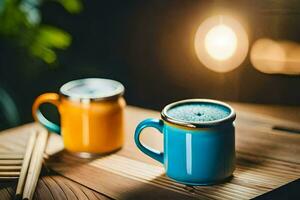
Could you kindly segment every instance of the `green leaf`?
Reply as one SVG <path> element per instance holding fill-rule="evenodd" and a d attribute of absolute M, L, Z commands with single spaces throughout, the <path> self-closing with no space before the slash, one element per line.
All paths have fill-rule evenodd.
<path fill-rule="evenodd" d="M 83 6 L 81 0 L 54 0 L 56 1 L 62 5 L 68 12 L 73 13 L 78 13 L 82 10 Z"/>
<path fill-rule="evenodd" d="M 44 46 L 40 46 L 36 45 L 38 46 L 33 46 L 31 47 L 31 51 L 32 55 L 33 55 L 41 59 L 45 62 L 49 64 L 51 64 L 55 62 L 57 58 L 56 53 L 52 50 L 48 48 L 42 47 Z"/>
<path fill-rule="evenodd" d="M 45 25 L 39 27 L 38 32 L 32 44 L 31 43 L 30 51 L 33 55 L 40 58 L 46 62 L 47 63 L 53 63 L 56 61 L 57 57 L 55 52 L 54 49 L 64 49 L 68 47 L 71 43 L 71 35 L 64 31 L 55 27 L 49 26 L 45 26 Z"/>
<path fill-rule="evenodd" d="M 64 49 L 68 47 L 70 45 L 71 41 L 71 35 L 68 33 L 58 28 L 50 26 L 44 26 L 46 25 L 39 27 L 39 31 L 37 35 L 37 42 L 41 44 L 42 45 L 52 48 Z"/>
<path fill-rule="evenodd" d="M 41 59 L 45 62 L 51 64 L 56 62 L 57 58 L 56 49 L 66 49 L 71 43 L 71 35 L 68 33 L 58 28 L 41 24 L 41 18 L 40 7 L 46 0 L 0 0 L 0 37 L 9 38 L 13 42 L 18 43 L 21 48 L 26 48 L 31 55 Z M 82 0 L 47 0 L 49 1 L 53 1 L 58 3 L 71 13 L 79 13 L 82 9 Z"/>

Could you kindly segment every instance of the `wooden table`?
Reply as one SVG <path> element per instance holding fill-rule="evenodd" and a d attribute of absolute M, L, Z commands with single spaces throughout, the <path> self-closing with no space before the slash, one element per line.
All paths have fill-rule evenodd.
<path fill-rule="evenodd" d="M 175 182 L 166 177 L 162 166 L 139 151 L 134 145 L 133 136 L 134 130 L 138 122 L 148 117 L 159 117 L 159 112 L 128 106 L 126 110 L 126 142 L 123 149 L 114 154 L 100 158 L 88 160 L 80 159 L 62 151 L 62 142 L 59 136 L 51 134 L 46 152 L 48 156 L 35 195 L 35 199 L 154 199 L 247 199 L 256 197 L 269 192 L 296 179 L 300 178 L 300 134 L 296 134 L 300 129 L 300 107 L 288 107 L 256 105 L 231 103 L 237 112 L 236 129 L 237 168 L 233 178 L 229 182 L 213 186 L 197 187 L 186 186 Z M 36 128 L 37 124 L 28 124 L 23 126 L 4 131 L 0 135 L 0 149 L 20 152 L 24 151 L 28 130 Z M 151 129 L 147 129 L 142 136 L 142 141 L 155 148 L 162 149 L 162 135 Z M 12 199 L 16 181 L 0 181 L 0 199 Z"/>

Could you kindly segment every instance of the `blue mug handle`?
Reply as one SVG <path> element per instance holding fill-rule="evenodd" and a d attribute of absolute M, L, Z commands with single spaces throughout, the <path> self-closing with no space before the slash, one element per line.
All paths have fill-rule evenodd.
<path fill-rule="evenodd" d="M 158 161 L 163 164 L 164 162 L 164 153 L 156 150 L 151 148 L 144 145 L 140 142 L 140 135 L 143 129 L 150 127 L 156 128 L 160 133 L 163 133 L 163 128 L 164 124 L 162 120 L 156 119 L 147 119 L 143 121 L 137 126 L 137 127 L 135 131 L 135 137 L 134 135 L 135 142 L 138 148 L 144 153 L 150 157 Z"/>
<path fill-rule="evenodd" d="M 32 114 L 35 120 L 42 124 L 43 126 L 49 130 L 49 131 L 54 132 L 60 135 L 61 130 L 60 126 L 48 120 L 41 112 L 39 108 L 41 104 L 46 103 L 50 103 L 54 105 L 58 108 L 60 103 L 59 99 L 59 95 L 55 93 L 45 93 L 36 98 L 36 99 L 32 107 Z"/>

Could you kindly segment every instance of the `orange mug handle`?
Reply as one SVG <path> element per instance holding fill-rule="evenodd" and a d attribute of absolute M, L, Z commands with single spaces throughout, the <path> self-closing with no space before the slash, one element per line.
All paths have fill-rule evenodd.
<path fill-rule="evenodd" d="M 59 95 L 56 93 L 46 93 L 37 97 L 33 104 L 32 109 L 32 113 L 34 120 L 40 123 L 50 131 L 60 134 L 61 130 L 60 126 L 48 120 L 41 112 L 39 108 L 41 104 L 46 103 L 50 103 L 54 105 L 58 108 L 58 107 L 60 103 L 59 99 Z"/>

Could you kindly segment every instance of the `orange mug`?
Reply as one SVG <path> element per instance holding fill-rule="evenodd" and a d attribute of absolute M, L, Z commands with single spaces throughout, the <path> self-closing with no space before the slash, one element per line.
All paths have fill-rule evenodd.
<path fill-rule="evenodd" d="M 126 103 L 123 97 L 124 87 L 121 83 L 113 80 L 96 78 L 90 78 L 86 79 L 74 80 L 63 85 L 60 89 L 60 93 L 46 93 L 39 96 L 35 101 L 32 108 L 33 118 L 51 131 L 62 135 L 65 149 L 71 152 L 78 153 L 80 155 L 87 156 L 95 154 L 106 154 L 117 150 L 122 147 L 124 138 L 124 129 L 123 114 Z M 53 104 L 57 107 L 60 114 L 61 122 L 61 126 L 60 126 L 46 119 L 39 109 L 39 106 L 44 103 L 49 103 Z"/>

